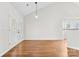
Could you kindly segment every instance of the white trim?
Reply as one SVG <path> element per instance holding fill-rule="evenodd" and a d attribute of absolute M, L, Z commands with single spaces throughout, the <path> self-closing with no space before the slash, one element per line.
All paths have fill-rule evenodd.
<path fill-rule="evenodd" d="M 0 54 L 0 56 L 2 56 L 14 47 L 18 44 L 23 41 L 23 40 L 24 39 L 20 40 L 10 47 L 5 51 L 4 52 Z"/>
<path fill-rule="evenodd" d="M 77 47 L 68 46 L 68 48 L 70 48 L 74 49 L 79 50 L 79 48 Z"/>
<path fill-rule="evenodd" d="M 64 38 L 25 38 L 25 40 L 64 40 Z"/>

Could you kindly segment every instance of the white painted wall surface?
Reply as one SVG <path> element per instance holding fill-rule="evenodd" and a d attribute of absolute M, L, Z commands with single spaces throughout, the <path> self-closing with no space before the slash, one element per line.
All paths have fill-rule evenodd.
<path fill-rule="evenodd" d="M 72 29 L 70 30 L 64 30 L 64 34 L 66 39 L 67 39 L 68 47 L 75 49 L 78 49 L 79 51 L 79 44 L 78 46 L 79 42 L 79 30 L 75 29 L 74 30 Z M 67 23 L 78 22 L 79 22 L 78 18 L 75 16 L 73 17 L 67 18 L 64 20 L 64 24 Z M 73 24 L 74 24 L 75 23 L 73 23 Z"/>
<path fill-rule="evenodd" d="M 66 39 L 68 40 L 67 43 L 68 43 L 68 47 L 72 48 L 77 49 L 79 50 L 79 30 L 65 30 Z"/>
<path fill-rule="evenodd" d="M 4 52 L 7 48 L 8 50 L 8 42 L 9 44 L 8 39 L 9 39 L 8 34 L 9 30 L 8 32 L 9 28 L 8 30 L 8 16 L 9 14 L 8 3 L 4 3 L 0 2 L 0 53 Z"/>
<path fill-rule="evenodd" d="M 78 20 L 79 14 L 79 6 L 75 5 L 77 4 L 71 3 L 69 4 L 65 4 L 66 7 L 62 8 L 65 9 L 64 14 L 63 12 L 64 18 L 64 22 L 66 23 Z M 65 30 L 64 33 L 65 38 L 67 39 L 68 47 L 76 49 L 79 49 L 79 30 Z"/>
<path fill-rule="evenodd" d="M 23 19 L 18 12 L 11 4 L 7 2 L 6 4 L 5 2 L 0 2 L 0 57 L 3 53 L 6 52 L 8 49 L 10 49 L 12 46 L 13 45 L 16 44 L 16 42 L 20 41 L 20 40 L 24 39 L 23 35 L 24 37 L 23 30 L 24 30 L 24 27 L 23 27 Z M 10 23 L 9 23 L 11 19 L 10 18 L 12 18 L 16 20 L 16 24 L 12 24 L 16 26 L 16 31 L 15 32 L 12 31 L 12 29 L 10 28 Z M 19 34 L 17 33 L 18 32 L 18 30 L 21 32 Z M 15 33 L 15 35 L 13 34 L 12 33 Z M 12 33 L 10 33 L 10 30 Z M 13 35 L 11 36 L 11 35 Z M 12 36 L 14 36 L 12 37 Z M 15 37 L 13 38 L 13 37 Z M 12 39 L 11 38 L 12 38 Z M 14 39 L 15 38 L 15 39 Z"/>
<path fill-rule="evenodd" d="M 26 26 L 25 33 L 26 37 L 25 35 L 26 39 L 25 37 L 26 40 L 31 39 L 35 40 L 36 39 L 41 39 L 39 40 L 43 39 L 41 40 L 45 39 L 54 40 L 52 39 L 56 40 L 60 40 L 64 39 L 62 31 L 63 30 L 62 27 L 63 16 L 61 12 L 62 12 L 61 9 L 61 8 L 64 9 L 62 8 L 63 6 L 59 3 L 54 4 L 56 3 L 52 4 L 49 6 L 45 8 L 38 10 L 38 19 L 35 19 L 35 12 L 30 14 L 26 16 L 25 17 L 25 26 L 26 24 L 25 28 Z"/>

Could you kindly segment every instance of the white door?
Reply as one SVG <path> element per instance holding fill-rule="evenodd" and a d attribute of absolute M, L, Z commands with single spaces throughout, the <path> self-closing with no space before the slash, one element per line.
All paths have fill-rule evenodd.
<path fill-rule="evenodd" d="M 17 29 L 16 27 L 17 27 L 16 19 L 11 16 L 9 18 L 9 46 L 13 45 L 16 41 L 17 37 L 17 31 L 16 33 Z"/>

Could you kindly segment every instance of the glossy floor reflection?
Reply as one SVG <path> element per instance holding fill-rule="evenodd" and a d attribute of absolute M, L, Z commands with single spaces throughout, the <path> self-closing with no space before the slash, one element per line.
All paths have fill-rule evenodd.
<path fill-rule="evenodd" d="M 56 57 L 67 56 L 67 44 L 66 40 L 25 40 L 23 41 L 12 49 L 3 56 L 5 57 Z"/>

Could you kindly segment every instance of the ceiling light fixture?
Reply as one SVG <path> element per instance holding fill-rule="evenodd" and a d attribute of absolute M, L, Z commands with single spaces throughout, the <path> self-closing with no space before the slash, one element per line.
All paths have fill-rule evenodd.
<path fill-rule="evenodd" d="M 25 2 L 25 4 L 28 8 L 29 7 L 31 3 L 29 2 Z"/>
<path fill-rule="evenodd" d="M 37 2 L 35 2 L 36 7 L 36 11 L 35 18 L 37 19 L 38 18 L 37 9 Z"/>

